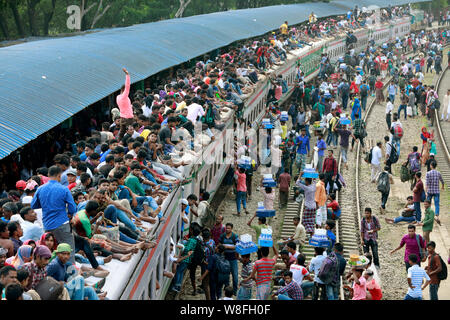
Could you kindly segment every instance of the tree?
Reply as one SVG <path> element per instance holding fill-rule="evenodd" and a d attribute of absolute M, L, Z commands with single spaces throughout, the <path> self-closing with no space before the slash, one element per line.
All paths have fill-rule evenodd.
<path fill-rule="evenodd" d="M 25 36 L 25 34 L 23 26 L 19 12 L 18 7 L 18 5 L 22 4 L 21 1 L 9 1 L 8 3 L 13 15 L 17 30 L 18 33 L 20 37 L 24 38 Z"/>
<path fill-rule="evenodd" d="M 43 33 L 46 37 L 49 33 L 49 25 L 53 17 L 55 10 L 56 4 L 56 0 L 51 0 L 50 6 L 49 10 L 46 10 L 42 9 L 44 16 L 43 29 Z"/>
<path fill-rule="evenodd" d="M 0 2 L 0 28 L 5 38 L 8 39 L 9 37 L 9 33 L 7 21 L 5 16 L 4 13 L 6 11 L 7 5 L 6 1 L 2 0 Z"/>
<path fill-rule="evenodd" d="M 188 1 L 183 0 L 179 0 L 180 2 L 180 6 L 175 15 L 175 18 L 181 18 L 187 6 L 190 4 L 191 0 L 186 0 Z"/>
<path fill-rule="evenodd" d="M 100 12 L 103 7 L 103 0 L 100 0 L 97 10 L 97 11 L 93 19 L 93 21 L 90 28 L 93 29 L 95 25 L 98 21 L 99 19 L 103 17 L 103 16 L 108 10 L 111 6 L 111 4 L 107 4 L 106 6 L 100 14 Z"/>
<path fill-rule="evenodd" d="M 42 0 L 27 0 L 27 9 L 28 17 L 29 29 L 32 36 L 36 36 L 39 34 L 38 30 L 36 26 L 36 7 L 39 3 Z"/>

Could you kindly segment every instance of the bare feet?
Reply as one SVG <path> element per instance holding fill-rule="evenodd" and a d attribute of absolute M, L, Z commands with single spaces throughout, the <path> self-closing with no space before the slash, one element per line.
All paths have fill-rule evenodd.
<path fill-rule="evenodd" d="M 104 258 L 103 260 L 105 264 L 110 262 L 112 259 L 112 255 L 109 256 Z"/>
<path fill-rule="evenodd" d="M 120 261 L 124 262 L 130 260 L 132 256 L 132 253 L 128 253 L 130 254 L 123 255 L 120 259 Z"/>
<path fill-rule="evenodd" d="M 98 294 L 98 298 L 101 300 L 104 300 L 106 298 L 107 292 L 106 291 L 100 294 Z"/>

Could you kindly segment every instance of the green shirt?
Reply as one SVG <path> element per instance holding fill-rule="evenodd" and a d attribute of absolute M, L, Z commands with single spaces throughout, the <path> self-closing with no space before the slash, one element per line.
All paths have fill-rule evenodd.
<path fill-rule="evenodd" d="M 313 106 L 312 110 L 318 110 L 319 112 L 320 117 L 322 117 L 324 113 L 325 109 L 325 106 L 322 104 L 318 102 Z"/>
<path fill-rule="evenodd" d="M 145 192 L 138 178 L 132 174 L 130 174 L 125 180 L 125 186 L 126 186 L 131 189 L 132 192 L 140 196 L 145 196 Z"/>
<path fill-rule="evenodd" d="M 266 224 L 259 224 L 257 225 L 251 225 L 251 227 L 254 231 L 255 229 L 256 235 L 256 242 L 258 241 L 259 237 L 261 234 L 261 230 L 264 229 L 268 228 L 268 225 Z"/>
<path fill-rule="evenodd" d="M 195 248 L 198 240 L 194 237 L 191 238 L 190 237 L 185 245 L 182 256 L 186 256 L 187 255 L 189 251 L 194 251 Z M 192 258 L 192 255 L 190 256 L 184 260 L 183 260 L 184 262 L 189 264 Z"/>
<path fill-rule="evenodd" d="M 434 222 L 434 216 L 435 214 L 433 210 L 430 207 L 425 210 L 425 215 L 424 217 L 422 230 L 425 231 L 432 231 Z"/>

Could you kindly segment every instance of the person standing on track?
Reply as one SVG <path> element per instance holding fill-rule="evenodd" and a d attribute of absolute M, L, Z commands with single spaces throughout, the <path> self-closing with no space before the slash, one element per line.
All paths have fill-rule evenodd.
<path fill-rule="evenodd" d="M 133 124 L 134 120 L 133 110 L 129 96 L 130 90 L 130 76 L 126 68 L 123 68 L 123 70 L 126 75 L 125 85 L 121 86 L 121 92 L 116 98 L 116 102 L 119 108 L 120 112 L 120 125 L 119 140 L 121 140 L 125 134 L 126 130 L 128 126 Z"/>
<path fill-rule="evenodd" d="M 418 234 L 416 234 L 416 227 L 410 224 L 408 227 L 408 234 L 404 235 L 401 240 L 400 245 L 389 253 L 392 254 L 399 250 L 406 245 L 404 259 L 406 270 L 408 273 L 408 269 L 412 266 L 409 257 L 412 253 L 418 258 L 417 263 L 420 268 L 420 262 L 426 258 L 421 256 L 425 254 L 425 250 L 426 246 L 424 238 Z"/>
<path fill-rule="evenodd" d="M 278 180 L 279 192 L 279 205 L 280 209 L 284 208 L 286 207 L 288 203 L 289 191 L 291 181 L 291 177 L 289 173 L 289 168 L 285 168 L 283 173 L 279 176 Z"/>
<path fill-rule="evenodd" d="M 394 106 L 390 98 L 388 97 L 386 101 L 387 101 L 386 110 L 386 121 L 388 128 L 389 131 L 391 127 L 391 115 L 392 111 L 394 108 Z"/>
<path fill-rule="evenodd" d="M 442 190 L 445 190 L 445 185 L 444 181 L 440 172 L 436 170 L 436 166 L 437 166 L 436 162 L 431 162 L 430 166 L 431 170 L 426 173 L 426 185 L 425 190 L 427 194 L 427 198 L 431 204 L 431 199 L 434 198 L 435 212 L 436 218 L 436 222 L 440 225 L 439 214 L 439 208 L 440 210 L 439 204 L 440 200 L 439 181 L 442 183 Z"/>
<path fill-rule="evenodd" d="M 378 175 L 381 170 L 381 166 L 382 152 L 381 150 L 382 144 L 381 142 L 377 142 L 377 145 L 369 152 L 372 152 L 371 167 L 371 183 L 375 183 L 376 180 Z"/>
<path fill-rule="evenodd" d="M 300 189 L 304 190 L 305 200 L 304 202 L 305 206 L 303 214 L 302 223 L 305 228 L 306 232 L 312 236 L 314 232 L 314 228 L 316 208 L 315 196 L 316 188 L 316 184 L 313 184 L 311 178 L 305 178 L 305 184 L 303 184 L 299 178 L 296 183 L 296 184 Z"/>
<path fill-rule="evenodd" d="M 365 217 L 363 217 L 360 224 L 361 240 L 361 246 L 363 246 L 364 253 L 369 253 L 372 249 L 372 255 L 375 266 L 379 268 L 378 245 L 377 240 L 378 236 L 378 232 L 381 228 L 381 227 L 377 217 L 372 215 L 372 211 L 371 208 L 366 208 L 364 213 Z"/>
<path fill-rule="evenodd" d="M 336 178 L 337 174 L 337 162 L 335 158 L 333 156 L 333 150 L 329 149 L 331 150 L 328 150 L 328 157 L 324 160 L 323 167 L 323 172 L 325 175 L 325 188 L 326 190 L 328 185 L 328 194 L 334 193 L 333 192 L 334 186 L 334 182 Z"/>
<path fill-rule="evenodd" d="M 269 252 L 269 247 L 262 247 L 261 250 L 262 258 L 256 261 L 255 261 L 251 275 L 242 281 L 246 283 L 251 279 L 255 279 L 256 283 L 256 300 L 267 300 L 270 294 L 271 289 L 272 275 L 272 271 L 275 264 L 278 258 L 278 254 L 277 249 L 273 246 L 274 255 L 272 258 L 268 258 Z"/>
<path fill-rule="evenodd" d="M 240 210 L 241 212 L 241 202 L 242 202 L 245 213 L 248 214 L 246 199 L 247 197 L 247 189 L 246 178 L 245 169 L 243 168 L 239 168 L 235 171 L 235 175 L 237 182 L 237 190 L 236 199 L 237 213 L 233 215 L 239 216 L 241 215 Z M 235 162 L 235 167 L 237 167 L 237 162 Z"/>
<path fill-rule="evenodd" d="M 375 84 L 376 98 L 376 102 L 377 104 L 381 104 L 384 101 L 383 86 L 384 85 L 380 78 L 379 78 Z"/>
<path fill-rule="evenodd" d="M 316 203 L 317 207 L 316 220 L 316 224 L 318 228 L 322 227 L 325 223 L 327 219 L 327 211 L 326 204 L 327 196 L 325 188 L 325 176 L 322 172 L 319 175 L 319 180 L 316 185 L 315 198 Z"/>
<path fill-rule="evenodd" d="M 310 140 L 308 136 L 306 134 L 306 128 L 304 127 L 302 128 L 301 129 L 301 135 L 296 138 L 297 152 L 296 163 L 300 173 L 301 172 L 302 172 L 305 166 L 310 150 Z"/>

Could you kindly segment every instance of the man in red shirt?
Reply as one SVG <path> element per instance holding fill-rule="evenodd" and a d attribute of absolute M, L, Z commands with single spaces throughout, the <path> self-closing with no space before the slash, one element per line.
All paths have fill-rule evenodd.
<path fill-rule="evenodd" d="M 325 189 L 329 184 L 329 189 L 328 194 L 333 193 L 333 189 L 335 178 L 336 180 L 337 172 L 337 164 L 336 160 L 333 156 L 333 150 L 329 150 L 328 152 L 328 156 L 324 161 L 322 170 L 325 175 Z"/>
<path fill-rule="evenodd" d="M 289 173 L 289 168 L 285 168 L 283 173 L 279 176 L 278 180 L 279 192 L 279 208 L 281 209 L 286 207 L 288 202 L 289 190 L 290 187 L 291 177 Z"/>
<path fill-rule="evenodd" d="M 256 283 L 256 300 L 267 300 L 270 294 L 271 288 L 272 274 L 272 270 L 277 260 L 278 256 L 277 250 L 274 245 L 273 248 L 274 254 L 273 258 L 268 258 L 269 252 L 269 247 L 261 247 L 262 259 L 257 260 L 254 265 L 251 275 L 246 279 L 242 282 L 247 282 L 251 279 L 255 279 Z"/>
<path fill-rule="evenodd" d="M 421 221 L 421 209 L 420 205 L 422 193 L 424 192 L 424 188 L 423 183 L 421 179 L 421 172 L 419 171 L 415 173 L 416 183 L 413 190 L 413 200 L 415 213 L 416 217 L 416 221 Z"/>

